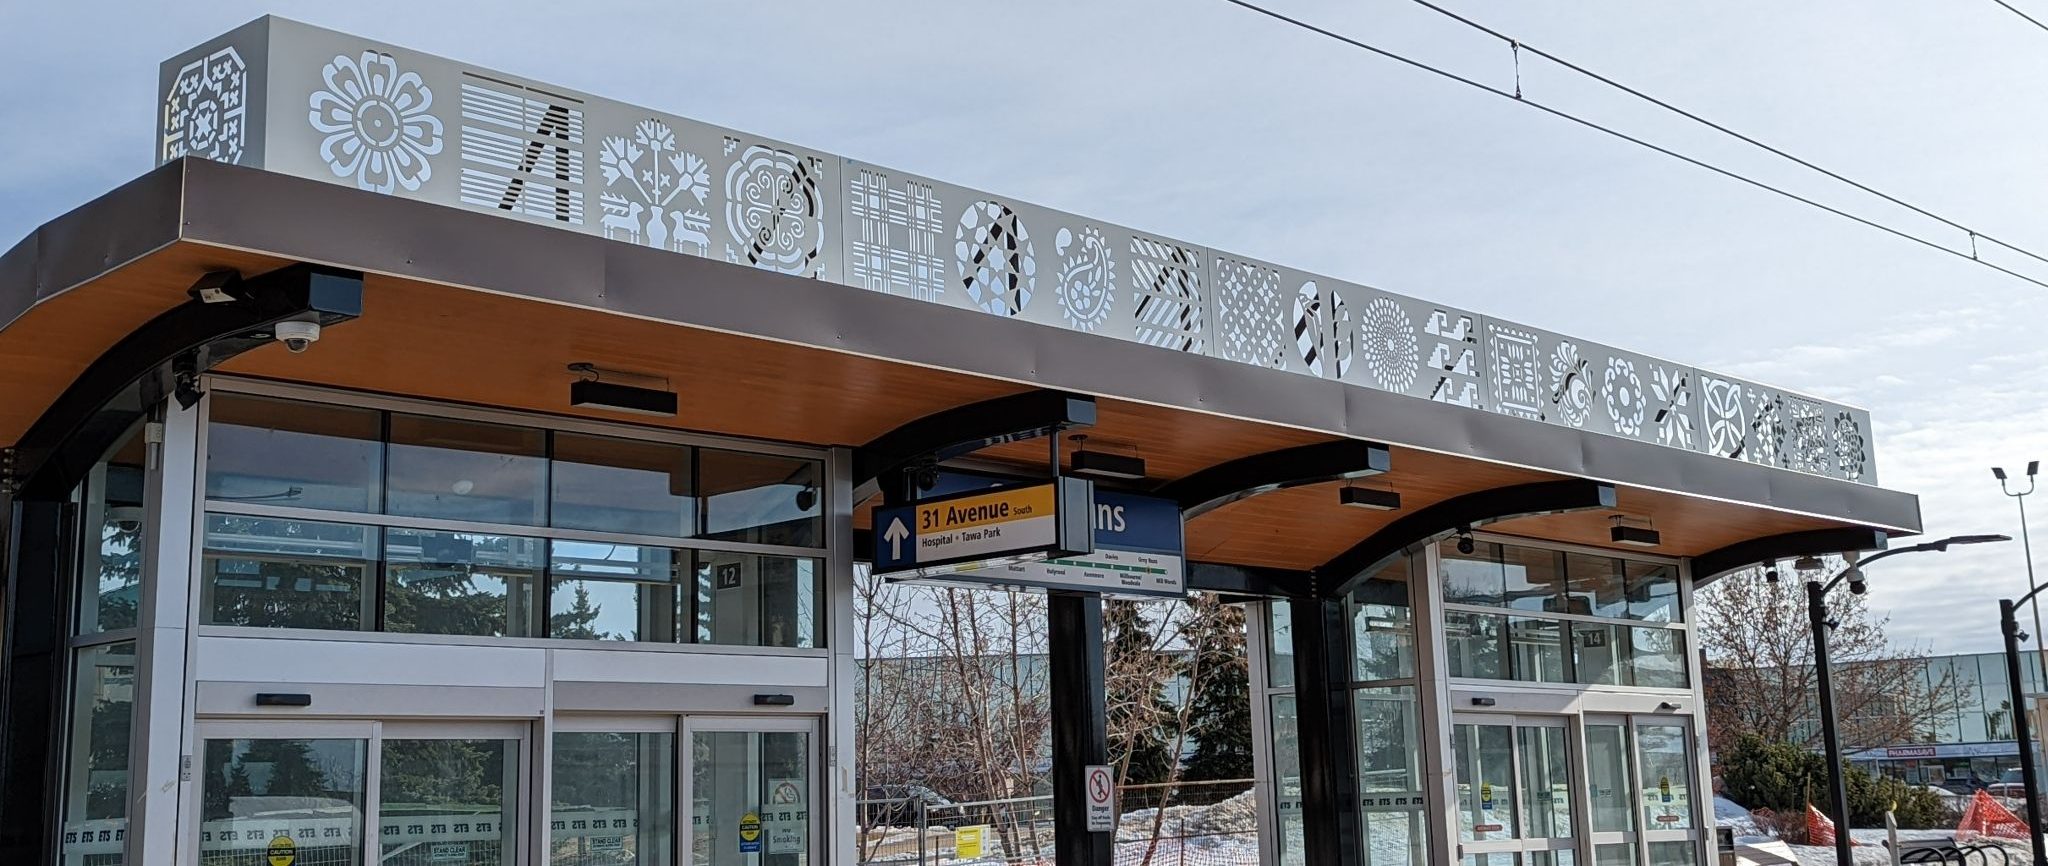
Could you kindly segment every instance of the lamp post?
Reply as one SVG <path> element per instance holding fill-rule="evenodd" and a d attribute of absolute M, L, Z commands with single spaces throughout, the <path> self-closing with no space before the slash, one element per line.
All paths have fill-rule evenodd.
<path fill-rule="evenodd" d="M 2002 467 L 1993 467 L 1992 472 L 2000 484 L 2003 493 L 2017 502 L 2020 516 L 2023 547 L 2030 592 L 2027 596 L 2033 596 L 2038 592 L 2031 552 L 2028 523 L 2024 503 L 2025 498 L 2034 492 L 2039 466 L 2039 460 L 2028 462 L 2026 472 L 2028 487 L 2023 491 L 2015 492 L 2009 488 L 2007 476 Z M 2038 598 L 2034 598 L 2031 603 L 2032 617 L 2034 621 L 2034 636 L 2040 667 L 2044 676 L 2048 676 L 2048 642 L 2044 642 L 2044 632 Z"/>
<path fill-rule="evenodd" d="M 1826 582 L 1811 578 L 1806 585 L 1810 622 L 1813 638 L 1823 737 L 1829 774 L 1831 816 L 1836 826 L 1835 842 L 1837 866 L 1853 866 L 1847 798 L 1828 651 L 1828 635 L 1833 625 L 1827 620 L 1826 595 L 1846 579 L 1853 594 L 1863 594 L 1867 588 L 1861 569 L 1888 556 L 1925 551 L 1944 551 L 1953 545 L 2008 541 L 2010 537 L 2001 535 L 1964 535 L 1879 552 L 1858 562 L 1853 562 Z M 2033 866 L 2048 866 L 2042 862 Z"/>
<path fill-rule="evenodd" d="M 2048 850 L 2044 850 L 2039 799 L 2040 790 L 2035 762 L 2030 721 L 2024 702 L 2024 688 L 2021 680 L 2020 645 L 2025 636 L 2020 630 L 2016 615 L 2018 605 L 2034 598 L 2040 591 L 2038 586 L 2016 600 L 2000 599 L 2001 624 L 2015 731 L 2024 787 L 2029 840 L 2033 856 L 2033 866 L 2048 866 Z"/>

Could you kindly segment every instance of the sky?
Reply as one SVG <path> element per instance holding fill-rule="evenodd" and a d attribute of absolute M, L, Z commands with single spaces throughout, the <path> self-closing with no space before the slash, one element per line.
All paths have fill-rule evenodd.
<path fill-rule="evenodd" d="M 275 14 L 675 113 L 1865 407 L 1872 410 L 1879 482 L 1920 496 L 1928 535 L 2019 531 L 2018 512 L 1987 471 L 2048 456 L 2048 349 L 2039 338 L 2048 290 L 1793 202 L 1215 0 L 718 0 L 578 4 L 355 1 L 0 3 L 0 246 L 150 168 L 158 63 L 261 14 Z M 1488 26 L 1959 222 L 2048 255 L 2048 116 L 2048 35 L 1988 0 L 1727 0 L 1688 4 L 1609 0 L 1438 1 Z M 1936 652 L 1996 651 L 1996 599 L 2026 591 L 2025 560 L 2017 543 L 1893 558 L 1870 568 L 1871 599 L 1899 645 Z M 1639 104 L 1524 53 L 1520 85 L 1531 98 L 1964 250 L 1966 235 Z M 1511 49 L 1405 0 L 1267 0 L 1273 9 L 1507 89 L 1514 85 Z M 1986 248 L 1986 256 L 2048 282 L 2048 265 Z M 2043 18 L 2048 0 L 2014 0 Z"/>

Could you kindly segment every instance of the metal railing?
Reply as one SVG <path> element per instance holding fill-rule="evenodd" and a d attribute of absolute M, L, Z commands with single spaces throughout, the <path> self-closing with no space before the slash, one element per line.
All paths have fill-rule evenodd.
<path fill-rule="evenodd" d="M 860 831 L 857 843 L 859 863 L 895 866 L 1033 866 L 1054 863 L 1053 796 L 1041 796 L 964 802 L 930 803 L 920 799 L 859 801 Z M 1245 866 L 1260 863 L 1256 810 L 1251 779 L 1125 786 L 1118 790 L 1119 823 L 1115 839 L 1115 862 L 1121 866 Z"/>

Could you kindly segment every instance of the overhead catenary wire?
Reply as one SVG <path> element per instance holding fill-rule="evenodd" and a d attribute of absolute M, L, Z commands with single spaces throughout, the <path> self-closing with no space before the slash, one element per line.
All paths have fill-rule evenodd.
<path fill-rule="evenodd" d="M 1553 116 L 1745 184 L 1882 232 L 1985 267 L 2042 288 L 2048 288 L 2048 283 L 1962 251 L 1799 194 L 1548 105 L 1526 95 L 1508 91 L 1359 40 L 1246 0 L 1223 0 L 1228 3 L 1321 36 L 1443 78 L 1537 109 Z M 2044 261 L 2048 259 L 1965 228 L 1972 236 L 1986 239 Z"/>
<path fill-rule="evenodd" d="M 1561 67 L 1701 125 L 1962 232 L 1969 236 L 1974 250 L 1976 240 L 1984 240 L 2047 264 L 2048 257 L 2010 243 L 1873 187 L 1628 85 L 1578 64 L 1533 46 L 1428 0 L 1410 0 L 1416 4 L 1463 25 L 1509 44 L 1516 54 L 1517 94 L 1521 91 L 1519 55 L 1523 51 L 1550 61 Z M 2000 0 L 1994 0 L 2026 18 L 2025 14 Z"/>
<path fill-rule="evenodd" d="M 2048 25 L 2035 18 L 2004 0 L 1991 0 L 1993 2 L 2038 28 L 2048 31 Z"/>

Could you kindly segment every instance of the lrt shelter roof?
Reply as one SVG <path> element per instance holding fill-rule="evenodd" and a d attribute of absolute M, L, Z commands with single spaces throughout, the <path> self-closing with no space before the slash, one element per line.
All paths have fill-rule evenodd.
<path fill-rule="evenodd" d="M 1466 493 L 1576 477 L 1614 483 L 1616 508 L 1520 517 L 1491 530 L 1606 547 L 1614 515 L 1650 521 L 1661 534 L 1658 552 L 1689 557 L 1759 537 L 1840 527 L 1903 535 L 1921 529 L 1916 497 L 1876 486 L 1867 413 L 1768 386 L 832 156 L 269 17 L 164 64 L 161 167 L 46 225 L 0 258 L 0 446 L 14 444 L 88 364 L 144 322 L 182 303 L 202 274 L 230 268 L 246 276 L 305 261 L 364 273 L 363 313 L 299 355 L 274 345 L 234 357 L 221 371 L 366 391 L 817 444 L 860 446 L 925 415 L 1005 395 L 1050 388 L 1098 398 L 1087 447 L 1144 457 L 1149 488 L 1229 461 L 1294 446 L 1352 438 L 1388 444 L 1392 468 L 1372 482 L 1401 492 L 1400 512 L 1341 507 L 1332 481 L 1266 493 L 1193 516 L 1186 533 L 1190 560 L 1304 570 L 1318 568 L 1402 515 Z M 618 416 L 568 405 L 574 362 L 667 377 L 683 408 L 674 418 Z M 1044 471 L 1043 442 L 990 446 L 982 461 Z"/>

